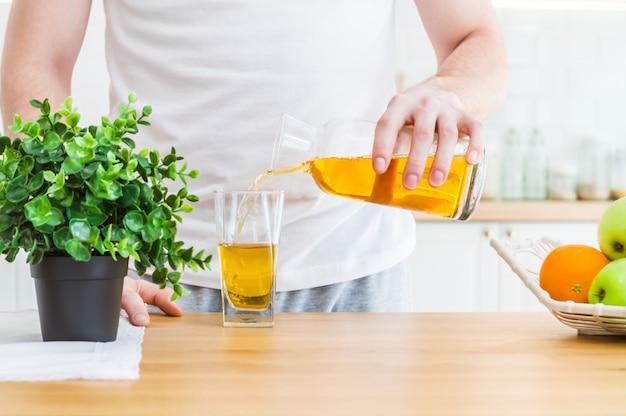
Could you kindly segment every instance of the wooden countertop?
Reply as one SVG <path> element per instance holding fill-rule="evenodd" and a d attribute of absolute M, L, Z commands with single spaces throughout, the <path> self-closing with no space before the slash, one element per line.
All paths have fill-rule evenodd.
<path fill-rule="evenodd" d="M 469 221 L 475 222 L 480 221 L 599 221 L 602 214 L 612 201 L 530 201 L 494 201 L 486 200 L 480 202 Z M 417 221 L 451 221 L 436 216 L 417 213 L 413 213 Z"/>
<path fill-rule="evenodd" d="M 187 314 L 181 318 L 154 317 L 145 334 L 140 379 L 135 381 L 79 381 L 20 383 L 0 383 L 0 415 L 28 415 L 210 415 L 317 415 L 433 415 L 492 416 L 531 415 L 623 415 L 626 408 L 626 337 L 608 336 L 579 336 L 547 312 L 534 313 L 389 313 L 277 314 L 275 328 L 222 328 L 220 314 Z"/>

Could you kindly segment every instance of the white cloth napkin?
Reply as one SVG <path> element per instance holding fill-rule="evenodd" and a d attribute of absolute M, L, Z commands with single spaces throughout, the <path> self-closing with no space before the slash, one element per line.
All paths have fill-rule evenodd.
<path fill-rule="evenodd" d="M 141 346 L 145 328 L 132 326 L 124 315 L 120 317 L 117 341 L 103 343 L 97 342 L 43 342 L 39 325 L 38 311 L 28 311 L 17 312 L 0 312 L 0 381 L 45 381 L 75 379 L 126 380 L 139 378 L 139 363 L 141 359 Z"/>

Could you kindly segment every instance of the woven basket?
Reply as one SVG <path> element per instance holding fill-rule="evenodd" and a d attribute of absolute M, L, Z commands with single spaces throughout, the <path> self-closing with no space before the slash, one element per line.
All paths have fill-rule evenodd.
<path fill-rule="evenodd" d="M 548 293 L 540 287 L 538 281 L 540 264 L 551 250 L 562 244 L 548 237 L 543 236 L 535 238 L 517 241 L 513 240 L 491 239 L 490 244 L 500 256 L 546 308 L 560 321 L 566 325 L 577 330 L 580 335 L 626 335 L 626 307 L 597 304 L 588 304 L 569 301 L 558 301 L 551 299 Z M 537 261 L 528 261 L 534 257 Z"/>

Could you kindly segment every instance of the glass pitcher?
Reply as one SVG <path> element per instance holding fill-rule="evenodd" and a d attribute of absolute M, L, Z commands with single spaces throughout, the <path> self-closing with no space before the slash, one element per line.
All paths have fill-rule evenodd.
<path fill-rule="evenodd" d="M 468 220 L 480 198 L 484 183 L 485 157 L 476 165 L 469 165 L 465 159 L 469 141 L 467 137 L 459 138 L 446 183 L 436 188 L 429 185 L 428 178 L 437 145 L 436 140 L 431 148 L 424 174 L 415 190 L 407 190 L 402 183 L 403 172 L 407 161 L 412 134 L 412 126 L 407 126 L 400 132 L 389 167 L 385 173 L 377 175 L 373 169 L 371 154 L 376 124 L 374 122 L 346 119 L 333 120 L 319 128 L 312 127 L 287 114 L 282 114 L 276 138 L 269 175 L 300 172 L 309 173 L 319 188 L 329 194 L 379 204 L 406 209 L 458 220 Z"/>

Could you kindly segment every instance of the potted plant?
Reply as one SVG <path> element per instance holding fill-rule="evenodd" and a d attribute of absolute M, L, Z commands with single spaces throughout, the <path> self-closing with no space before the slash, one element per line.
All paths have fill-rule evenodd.
<path fill-rule="evenodd" d="M 184 294 L 184 289 L 178 282 L 185 267 L 195 270 L 208 268 L 212 257 L 176 240 L 177 224 L 182 222 L 181 214 L 192 211 L 191 204 L 199 198 L 188 192 L 187 180 L 198 177 L 197 170 L 190 170 L 173 146 L 165 156 L 151 147 L 137 151 L 131 136 L 137 133 L 140 125 L 149 126 L 147 119 L 152 110 L 146 105 L 139 114 L 133 107 L 137 97 L 131 93 L 126 104 L 119 103 L 119 115 L 113 120 L 103 116 L 100 125 L 79 126 L 80 114 L 73 106 L 72 98 L 68 97 L 58 111 L 51 112 L 49 99 L 29 101 L 40 113 L 37 119 L 24 122 L 18 114 L 9 129 L 18 137 L 0 136 L 0 252 L 12 263 L 20 251 L 27 253 L 26 259 L 34 278 L 43 340 L 69 340 L 110 341 L 116 338 L 120 310 L 123 279 L 127 271 L 128 261 L 131 257 L 140 276 L 151 270 L 153 281 L 163 288 L 169 284 L 174 288 L 174 299 Z M 179 187 L 175 193 L 165 186 L 168 179 Z M 88 322 L 93 317 L 97 323 Z"/>

